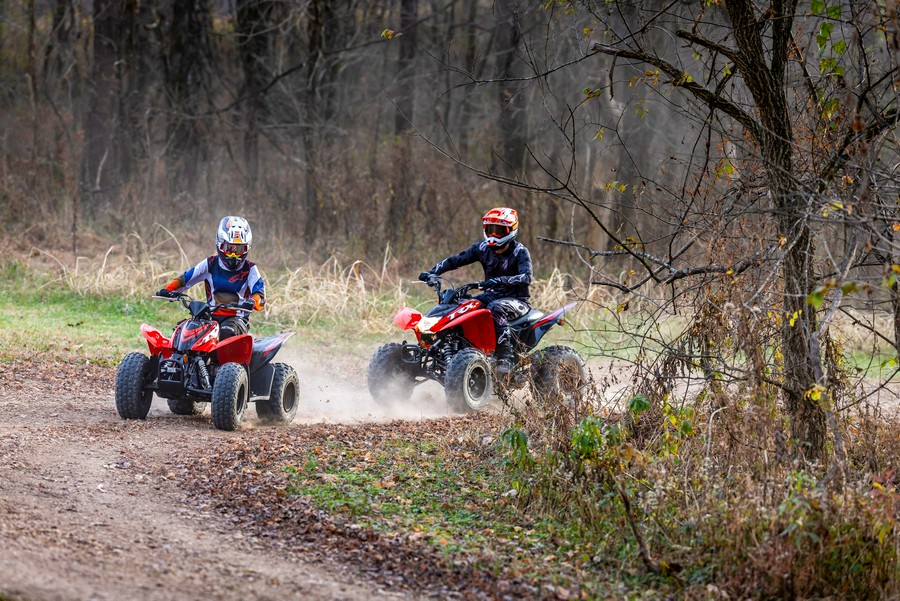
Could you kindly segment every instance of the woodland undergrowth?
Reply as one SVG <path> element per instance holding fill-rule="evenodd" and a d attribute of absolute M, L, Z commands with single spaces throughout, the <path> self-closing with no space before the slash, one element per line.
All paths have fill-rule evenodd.
<path fill-rule="evenodd" d="M 722 313 L 699 311 L 673 339 L 661 342 L 659 353 L 635 359 L 624 405 L 611 406 L 598 380 L 573 403 L 527 397 L 507 404 L 500 452 L 505 465 L 504 483 L 517 493 L 509 499 L 524 514 L 561 520 L 593 549 L 596 569 L 640 575 L 650 584 L 679 592 L 686 598 L 895 598 L 900 595 L 900 493 L 897 488 L 900 465 L 900 418 L 866 399 L 861 388 L 849 385 L 840 336 L 834 336 L 826 352 L 830 384 L 821 401 L 836 411 L 827 461 L 808 463 L 789 436 L 776 382 L 779 364 L 776 348 L 756 344 L 770 334 L 760 330 L 748 333 L 742 320 L 723 320 Z M 382 264 L 328 262 L 269 274 L 271 304 L 264 319 L 297 327 L 314 327 L 323 320 L 352 321 L 369 333 L 389 330 L 391 312 L 409 300 L 410 286 L 394 272 L 388 255 Z M 172 275 L 173 257 L 166 262 L 111 249 L 99 259 L 67 264 L 37 250 L 29 260 L 42 264 L 46 274 L 42 286 L 60 285 L 84 295 L 144 295 Z M 535 303 L 553 303 L 580 292 L 570 277 L 557 273 L 535 285 Z M 684 350 L 692 345 L 718 349 L 701 360 Z M 674 382 L 687 374 L 694 379 L 678 396 Z M 582 327 L 590 327 L 590 316 L 581 315 Z M 771 332 L 778 331 L 777 317 L 772 317 Z M 601 298 L 585 306 L 600 306 Z"/>

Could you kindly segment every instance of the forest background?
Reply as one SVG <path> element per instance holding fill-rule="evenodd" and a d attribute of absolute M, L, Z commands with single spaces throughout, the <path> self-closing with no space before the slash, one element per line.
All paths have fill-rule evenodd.
<path fill-rule="evenodd" d="M 633 370 L 630 410 L 644 417 L 629 425 L 629 446 L 604 423 L 591 430 L 596 446 L 578 451 L 571 430 L 544 433 L 551 463 L 522 464 L 550 478 L 559 452 L 578 474 L 593 461 L 597 484 L 620 492 L 624 522 L 636 531 L 626 474 L 635 469 L 633 448 L 670 462 L 699 431 L 689 424 L 709 425 L 696 450 L 705 469 L 726 480 L 742 464 L 765 491 L 774 477 L 787 497 L 766 497 L 775 517 L 785 518 L 784 500 L 853 488 L 865 500 L 873 481 L 889 492 L 858 539 L 847 539 L 848 499 L 803 508 L 827 514 L 832 542 L 879 553 L 866 559 L 888 567 L 898 548 L 896 530 L 882 527 L 898 501 L 892 485 L 897 452 L 885 443 L 883 414 L 869 405 L 895 378 L 900 340 L 897 153 L 899 24 L 896 2 L 837 0 L 591 2 L 429 1 L 342 2 L 32 0 L 0 3 L 0 175 L 0 213 L 15 251 L 49 250 L 65 264 L 109 250 L 136 263 L 170 252 L 175 262 L 209 253 L 215 224 L 224 213 L 243 213 L 255 227 L 254 260 L 273 270 L 340 258 L 413 274 L 478 239 L 482 212 L 497 204 L 517 207 L 540 277 L 562 272 L 561 287 L 604 314 L 589 326 L 601 356 L 625 348 Z M 800 567 L 808 587 L 848 587 L 852 577 L 829 579 Z M 865 585 L 881 593 L 897 589 L 896 572 L 886 568 Z M 787 526 L 770 524 L 776 541 L 802 535 L 805 516 Z M 651 546 L 666 536 L 658 519 L 659 538 L 648 547 L 635 532 L 643 563 L 660 574 Z M 671 403 L 684 382 L 700 384 L 688 407 Z M 797 544 L 812 563 L 836 557 Z M 713 422 L 733 425 L 713 444 Z M 672 512 L 687 510 L 672 497 Z"/>

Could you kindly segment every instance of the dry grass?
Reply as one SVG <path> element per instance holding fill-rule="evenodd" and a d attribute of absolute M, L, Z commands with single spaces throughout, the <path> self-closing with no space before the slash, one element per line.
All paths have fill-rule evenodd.
<path fill-rule="evenodd" d="M 268 302 L 262 316 L 263 320 L 292 328 L 325 322 L 343 322 L 364 333 L 387 333 L 393 329 L 391 318 L 396 310 L 407 304 L 428 304 L 432 299 L 430 291 L 397 274 L 393 258 L 388 250 L 379 266 L 357 260 L 345 263 L 335 256 L 321 264 L 309 263 L 299 267 L 267 271 L 260 265 L 266 284 Z M 62 253 L 35 248 L 25 260 L 33 269 L 49 275 L 43 287 L 62 286 L 84 296 L 115 296 L 134 298 L 149 296 L 174 277 L 195 264 L 199 258 L 191 257 L 175 235 L 161 225 L 157 225 L 153 234 L 146 239 L 132 233 L 119 244 L 107 247 L 92 257 L 80 256 L 71 261 Z M 548 278 L 534 281 L 532 306 L 548 311 L 583 297 L 587 286 L 556 269 Z M 203 289 L 199 286 L 190 291 L 194 297 L 202 297 Z"/>
<path fill-rule="evenodd" d="M 335 258 L 318 267 L 312 266 L 291 270 L 268 283 L 271 301 L 267 309 L 268 318 L 295 326 L 311 323 L 322 320 L 351 322 L 365 332 L 377 332 L 386 331 L 390 325 L 389 315 L 407 302 L 402 280 L 388 274 L 387 267 L 389 261 L 387 256 L 380 268 L 375 268 L 361 261 L 356 261 L 345 267 Z"/>

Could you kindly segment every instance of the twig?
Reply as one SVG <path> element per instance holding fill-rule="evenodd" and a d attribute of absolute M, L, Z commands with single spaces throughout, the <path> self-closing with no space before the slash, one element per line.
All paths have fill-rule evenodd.
<path fill-rule="evenodd" d="M 622 501 L 625 510 L 626 516 L 638 546 L 641 558 L 648 569 L 653 573 L 657 575 L 661 573 L 660 568 L 653 562 L 642 536 L 639 531 L 633 517 L 632 513 L 630 500 L 622 485 L 619 481 L 614 479 L 617 491 Z"/>

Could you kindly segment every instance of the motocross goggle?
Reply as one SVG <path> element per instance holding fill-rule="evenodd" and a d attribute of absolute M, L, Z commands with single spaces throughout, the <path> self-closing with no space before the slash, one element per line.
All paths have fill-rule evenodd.
<path fill-rule="evenodd" d="M 249 249 L 248 245 L 244 244 L 221 243 L 219 247 L 220 252 L 227 258 L 241 258 L 247 255 Z"/>
<path fill-rule="evenodd" d="M 484 231 L 486 236 L 500 239 L 506 236 L 510 233 L 511 229 L 509 226 L 502 225 L 498 224 L 485 224 L 484 227 Z"/>

